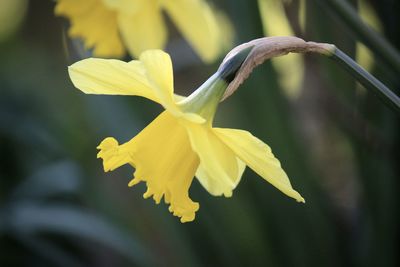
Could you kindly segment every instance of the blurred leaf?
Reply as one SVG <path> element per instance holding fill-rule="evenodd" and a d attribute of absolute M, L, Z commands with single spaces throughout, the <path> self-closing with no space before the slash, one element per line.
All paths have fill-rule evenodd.
<path fill-rule="evenodd" d="M 7 226 L 18 234 L 22 234 L 28 236 L 44 233 L 60 235 L 71 238 L 79 242 L 80 238 L 84 238 L 103 245 L 112 249 L 119 253 L 131 261 L 131 262 L 140 266 L 151 266 L 152 261 L 148 252 L 133 238 L 98 216 L 68 205 L 40 205 L 24 202 L 18 202 L 8 207 L 7 212 L 3 215 L 7 217 Z"/>
<path fill-rule="evenodd" d="M 46 198 L 51 197 L 69 194 L 76 194 L 79 190 L 82 177 L 79 169 L 77 165 L 70 161 L 63 161 L 47 165 L 40 169 L 20 184 L 13 193 L 12 196 L 14 200 L 42 198 Z"/>
<path fill-rule="evenodd" d="M 24 100 L 9 96 L 6 92 L 2 92 L 2 97 L 0 100 L 0 134 L 7 136 L 22 145 L 28 150 L 35 150 L 41 154 L 59 154 L 64 150 L 54 135 L 49 130 L 36 113 L 36 110 L 32 103 L 24 99 Z M 15 90 L 19 88 L 11 88 Z M 33 109 L 29 111 L 28 109 Z"/>
<path fill-rule="evenodd" d="M 85 265 L 81 264 L 77 258 L 69 254 L 61 248 L 55 246 L 50 242 L 47 241 L 42 238 L 34 236 L 15 233 L 14 237 L 25 246 L 33 252 L 43 258 L 45 262 L 41 262 L 42 265 L 47 265 L 51 263 L 56 266 L 65 267 L 82 267 Z M 38 260 L 36 259 L 27 260 L 31 265 L 35 265 L 33 262 Z"/>

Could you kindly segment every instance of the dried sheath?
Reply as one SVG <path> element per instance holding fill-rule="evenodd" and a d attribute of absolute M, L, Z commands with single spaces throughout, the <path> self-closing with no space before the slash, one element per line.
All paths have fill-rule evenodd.
<path fill-rule="evenodd" d="M 324 43 L 306 42 L 300 38 L 289 36 L 283 37 L 267 37 L 256 39 L 238 46 L 231 50 L 224 59 L 219 68 L 222 69 L 227 61 L 241 51 L 249 47 L 254 47 L 251 51 L 244 62 L 233 80 L 229 85 L 221 101 L 232 95 L 243 82 L 248 77 L 255 67 L 261 64 L 270 58 L 285 55 L 289 53 L 300 53 L 313 52 L 328 55 L 332 54 L 335 49 L 334 45 Z"/>

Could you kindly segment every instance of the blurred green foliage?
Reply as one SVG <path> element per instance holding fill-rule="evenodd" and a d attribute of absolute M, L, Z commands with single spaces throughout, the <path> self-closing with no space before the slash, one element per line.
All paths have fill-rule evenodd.
<path fill-rule="evenodd" d="M 301 205 L 284 196 L 248 169 L 231 199 L 211 197 L 196 180 L 191 187 L 192 198 L 202 205 L 194 223 L 181 224 L 177 218 L 170 215 L 163 204 L 155 205 L 151 200 L 143 200 L 144 185 L 131 189 L 127 187 L 133 171 L 127 166 L 111 173 L 103 173 L 101 162 L 96 159 L 96 146 L 104 137 L 113 136 L 120 140 L 129 140 L 159 113 L 161 108 L 143 99 L 132 97 L 106 96 L 88 96 L 74 89 L 68 78 L 67 66 L 84 56 L 79 42 L 66 39 L 67 23 L 53 15 L 54 1 L 30 1 L 26 18 L 18 31 L 0 44 L 0 266 L 399 266 L 399 231 L 399 179 L 398 151 L 400 147 L 399 117 L 381 103 L 375 96 L 359 90 L 351 77 L 332 62 L 314 55 L 305 56 L 305 79 L 298 99 L 288 100 L 278 84 L 276 74 L 269 62 L 258 68 L 236 94 L 220 105 L 216 125 L 249 130 L 270 145 L 291 179 L 293 185 L 306 199 L 306 205 Z M 349 20 L 343 20 L 337 10 L 316 0 L 306 0 L 306 27 L 303 39 L 333 43 L 350 55 L 354 55 L 355 44 L 360 38 Z M 167 47 L 175 66 L 176 92 L 187 95 L 216 70 L 218 64 L 204 67 L 178 34 L 174 33 L 173 42 Z M 263 36 L 257 1 L 239 0 L 221 0 L 214 2 L 229 14 L 237 34 L 237 44 Z M 385 38 L 399 50 L 400 44 L 400 2 L 391 0 L 369 0 L 382 22 Z M 376 63 L 373 73 L 399 95 L 400 87 L 399 73 L 380 60 L 380 51 L 375 49 Z M 298 12 L 299 4 L 295 0 L 284 2 L 289 19 Z M 348 1 L 356 9 L 356 1 Z"/>

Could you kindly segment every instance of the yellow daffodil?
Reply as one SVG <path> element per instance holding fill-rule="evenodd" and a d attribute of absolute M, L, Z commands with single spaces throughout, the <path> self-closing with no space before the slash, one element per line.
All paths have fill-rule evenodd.
<path fill-rule="evenodd" d="M 116 60 L 91 58 L 80 61 L 69 67 L 69 74 L 75 86 L 85 93 L 90 94 L 135 95 L 145 97 L 162 105 L 166 110 L 131 140 L 120 145 L 114 138 L 109 137 L 100 142 L 98 157 L 103 159 L 104 171 L 111 171 L 125 164 L 130 164 L 135 168 L 134 177 L 128 185 L 132 186 L 142 181 L 148 185 L 144 198 L 152 197 L 157 204 L 164 196 L 164 201 L 170 205 L 169 210 L 175 215 L 181 217 L 181 222 L 193 221 L 200 205 L 189 198 L 189 188 L 195 176 L 204 188 L 212 195 L 230 197 L 240 180 L 246 165 L 285 194 L 301 202 L 305 201 L 292 187 L 286 174 L 268 146 L 247 131 L 235 129 L 213 128 L 212 123 L 217 106 L 228 84 L 232 80 L 247 54 L 239 54 L 230 60 L 198 89 L 188 97 L 176 96 L 173 91 L 173 70 L 169 55 L 159 50 L 149 50 L 141 54 L 140 59 L 127 62 Z"/>
<path fill-rule="evenodd" d="M 133 56 L 137 56 L 146 49 L 161 49 L 165 47 L 167 36 L 167 31 L 162 12 L 166 12 L 179 30 L 204 61 L 208 62 L 214 60 L 219 54 L 226 44 L 225 33 L 219 27 L 219 17 L 204 0 L 86 0 L 82 1 L 76 0 L 58 0 L 55 13 L 70 19 L 71 25 L 69 36 L 82 38 L 86 48 L 93 48 L 93 55 L 99 57 L 122 57 L 125 53 L 125 47 Z"/>

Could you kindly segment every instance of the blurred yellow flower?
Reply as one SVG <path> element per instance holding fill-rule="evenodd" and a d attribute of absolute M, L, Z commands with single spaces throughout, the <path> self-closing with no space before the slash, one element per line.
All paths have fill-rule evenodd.
<path fill-rule="evenodd" d="M 58 0 L 55 10 L 56 14 L 69 18 L 71 25 L 69 36 L 82 38 L 87 49 L 92 48 L 94 56 L 101 57 L 122 57 L 127 49 L 131 55 L 137 56 L 146 49 L 161 49 L 165 47 L 167 36 L 167 31 L 162 12 L 165 11 L 193 48 L 206 63 L 215 59 L 225 47 L 224 39 L 225 33 L 219 26 L 220 18 L 204 0 L 87 0 L 83 1 L 75 0 Z"/>
<path fill-rule="evenodd" d="M 246 131 L 235 129 L 213 128 L 212 121 L 219 102 L 228 84 L 233 78 L 242 61 L 238 65 L 226 64 L 231 69 L 221 70 L 212 76 L 198 89 L 188 97 L 176 96 L 173 91 L 173 70 L 169 55 L 159 50 L 149 50 L 141 54 L 140 60 L 124 62 L 118 60 L 89 58 L 78 62 L 69 67 L 69 74 L 74 85 L 86 94 L 138 95 L 150 99 L 162 105 L 166 109 L 155 120 L 130 141 L 120 145 L 114 138 L 108 137 L 98 146 L 98 157 L 103 159 L 104 171 L 111 171 L 125 164 L 130 164 L 136 169 L 130 187 L 142 181 L 147 183 L 147 191 L 144 195 L 145 199 L 152 196 L 157 204 L 164 196 L 164 201 L 170 204 L 169 210 L 176 216 L 181 217 L 181 222 L 193 221 L 200 204 L 191 201 L 188 191 L 195 175 L 202 186 L 212 195 L 230 197 L 240 180 L 246 165 L 285 194 L 301 202 L 305 201 L 292 187 L 286 174 L 268 146 Z"/>
<path fill-rule="evenodd" d="M 298 53 L 292 53 L 282 57 L 278 57 L 271 59 L 271 61 L 278 75 L 278 81 L 280 85 L 285 92 L 287 96 L 293 99 L 297 98 L 300 94 L 304 75 L 304 62 L 303 55 Z M 293 36 L 295 35 L 285 11 L 284 1 L 280 0 L 258 0 L 259 10 L 261 17 L 265 36 Z M 299 18 L 304 18 L 305 0 L 300 0 L 298 4 L 302 7 L 300 10 Z M 304 24 L 304 22 L 300 21 L 300 25 Z"/>
<path fill-rule="evenodd" d="M 382 33 L 383 26 L 379 18 L 374 9 L 368 1 L 362 0 L 358 0 L 357 3 L 359 16 L 364 22 L 366 24 L 374 30 L 380 33 Z M 374 65 L 374 56 L 371 50 L 361 42 L 358 41 L 356 44 L 356 49 L 355 53 L 356 61 L 359 64 L 368 71 L 371 71 Z M 366 89 L 359 85 L 359 89 L 364 91 Z"/>
<path fill-rule="evenodd" d="M 26 15 L 28 7 L 28 0 L 1 0 L 0 3 L 0 43 L 6 40 L 10 37 L 16 32 L 23 21 Z"/>

